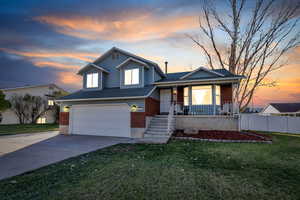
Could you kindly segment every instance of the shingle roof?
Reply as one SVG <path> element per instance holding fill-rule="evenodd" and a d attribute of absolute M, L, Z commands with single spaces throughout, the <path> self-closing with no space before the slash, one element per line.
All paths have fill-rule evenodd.
<path fill-rule="evenodd" d="M 270 103 L 270 105 L 271 105 L 275 108 L 280 112 L 282 113 L 291 112 L 299 112 L 300 110 L 300 103 Z"/>
<path fill-rule="evenodd" d="M 224 75 L 223 77 L 217 76 L 217 75 L 214 77 L 208 76 L 210 77 L 193 78 L 187 78 L 183 80 L 181 79 L 179 79 L 192 71 L 185 72 L 171 73 L 166 74 L 166 78 L 164 78 L 156 82 L 165 82 L 176 81 L 193 80 L 197 80 L 213 78 L 220 78 L 220 79 L 224 78 L 228 78 L 232 77 L 233 78 L 242 77 L 244 76 L 236 75 L 232 74 L 232 73 L 225 69 L 214 69 L 216 70 L 211 70 L 217 72 Z"/>
<path fill-rule="evenodd" d="M 155 86 L 146 86 L 143 88 L 133 88 L 129 89 L 111 88 L 106 88 L 102 90 L 80 90 L 76 92 L 66 96 L 60 98 L 58 101 L 62 100 L 62 101 L 66 100 L 87 99 L 102 99 L 100 98 L 107 99 L 112 98 L 116 99 L 118 98 L 123 99 L 137 97 L 143 97 L 149 95 L 149 94 Z"/>

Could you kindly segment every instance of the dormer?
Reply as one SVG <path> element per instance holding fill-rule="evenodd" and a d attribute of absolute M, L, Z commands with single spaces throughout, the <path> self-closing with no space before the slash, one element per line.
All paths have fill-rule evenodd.
<path fill-rule="evenodd" d="M 76 74 L 84 76 L 83 77 L 83 89 L 90 90 L 102 90 L 103 88 L 103 75 L 104 73 L 109 74 L 109 72 L 105 69 L 93 63 L 89 63 Z"/>
<path fill-rule="evenodd" d="M 149 70 L 150 67 L 149 67 L 147 63 L 141 61 L 131 57 L 130 57 L 116 67 L 120 72 L 120 88 L 131 88 L 144 87 L 145 83 L 145 70 Z"/>

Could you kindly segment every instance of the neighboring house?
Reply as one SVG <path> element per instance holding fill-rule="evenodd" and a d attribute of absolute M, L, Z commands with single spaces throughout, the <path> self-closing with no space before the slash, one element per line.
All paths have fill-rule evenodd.
<path fill-rule="evenodd" d="M 156 63 L 115 47 L 114 47 L 92 62 L 88 64 L 79 70 L 78 74 L 83 77 L 82 89 L 76 92 L 56 100 L 61 104 L 60 123 L 61 133 L 92 135 L 130 137 L 141 137 L 169 133 L 174 129 L 199 128 L 202 124 L 202 128 L 220 129 L 237 129 L 238 125 L 236 118 L 231 115 L 234 111 L 234 89 L 243 77 L 235 75 L 224 69 L 210 70 L 204 67 L 200 67 L 193 71 L 188 72 L 170 73 L 164 73 Z M 229 123 L 216 123 L 223 119 Z M 204 120 L 200 124 L 198 120 Z M 166 114 L 165 116 L 161 115 L 157 116 L 159 114 Z M 211 123 L 207 124 L 207 120 Z"/>
<path fill-rule="evenodd" d="M 48 103 L 50 106 L 54 105 L 54 99 L 52 95 L 55 92 L 60 92 L 65 93 L 67 92 L 54 84 L 45 84 L 43 85 L 39 85 L 27 86 L 11 88 L 6 88 L 0 89 L 5 94 L 5 98 L 8 100 L 14 95 L 18 95 L 23 96 L 27 94 L 29 94 L 33 96 L 39 96 L 47 99 Z M 19 120 L 13 110 L 9 109 L 1 113 L 1 117 L 0 124 L 19 124 Z M 46 123 L 54 123 L 55 118 L 54 113 L 53 111 L 49 110 L 44 115 L 39 118 L 38 117 L 37 123 L 43 124 Z"/>
<path fill-rule="evenodd" d="M 269 115 L 286 116 L 300 116 L 300 103 L 270 103 L 264 108 L 260 114 L 263 115 Z"/>
<path fill-rule="evenodd" d="M 251 114 L 256 113 L 256 114 L 261 112 L 263 109 L 262 108 L 254 107 L 248 107 L 241 113 L 247 114 Z"/>

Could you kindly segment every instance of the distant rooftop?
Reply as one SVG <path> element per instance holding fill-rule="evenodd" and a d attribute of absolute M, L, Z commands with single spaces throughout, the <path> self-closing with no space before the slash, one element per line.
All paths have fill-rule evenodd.
<path fill-rule="evenodd" d="M 295 112 L 300 112 L 300 103 L 270 103 L 270 105 L 271 105 L 275 108 L 280 112 L 282 113 Z"/>

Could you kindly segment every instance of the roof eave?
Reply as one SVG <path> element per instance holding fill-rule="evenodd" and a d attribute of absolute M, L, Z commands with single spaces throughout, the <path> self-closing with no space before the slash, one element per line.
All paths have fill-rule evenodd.
<path fill-rule="evenodd" d="M 149 97 L 154 91 L 157 87 L 155 86 L 146 94 L 148 95 L 140 96 L 124 97 L 115 97 L 99 98 L 90 98 L 74 99 L 60 99 L 54 101 L 59 102 L 66 102 L 83 101 L 87 101 L 104 100 L 116 100 L 121 99 L 119 100 L 132 99 L 140 99 Z"/>
<path fill-rule="evenodd" d="M 129 58 L 127 59 L 116 67 L 118 69 L 119 69 L 125 65 L 126 64 L 130 62 L 130 61 L 138 63 L 142 65 L 148 69 L 149 69 L 149 65 L 148 65 L 145 63 L 136 59 L 132 58 Z"/>
<path fill-rule="evenodd" d="M 184 83 L 202 82 L 217 81 L 227 81 L 234 80 L 238 81 L 244 78 L 242 77 L 231 77 L 229 78 L 222 78 L 208 79 L 204 79 L 188 80 L 184 80 L 174 81 L 160 82 L 156 82 L 153 84 L 158 85 L 169 84 Z"/>
<path fill-rule="evenodd" d="M 77 75 L 82 75 L 83 72 L 86 68 L 91 66 L 100 70 L 104 72 L 110 74 L 108 73 L 110 72 L 105 69 L 93 63 L 89 63 L 86 65 L 77 72 Z"/>

